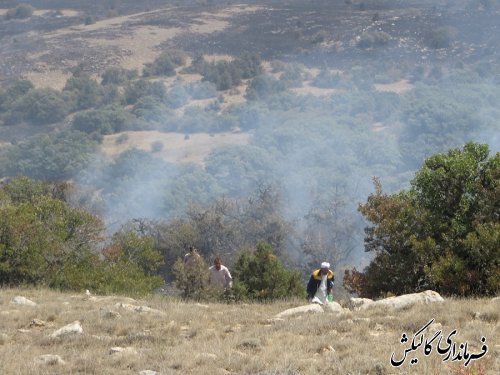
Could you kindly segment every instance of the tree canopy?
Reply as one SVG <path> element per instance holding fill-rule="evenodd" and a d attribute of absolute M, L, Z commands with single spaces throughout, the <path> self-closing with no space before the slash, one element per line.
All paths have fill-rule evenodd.
<path fill-rule="evenodd" d="M 346 272 L 346 285 L 363 296 L 372 297 L 389 293 L 397 294 L 423 290 L 431 288 L 448 295 L 494 295 L 500 288 L 500 153 L 489 157 L 488 145 L 469 142 L 462 149 L 456 148 L 442 154 L 437 154 L 427 159 L 412 181 L 410 189 L 391 195 L 383 194 L 380 182 L 375 181 L 376 192 L 369 196 L 365 204 L 360 205 L 359 210 L 373 224 L 365 229 L 365 250 L 375 252 L 375 257 L 369 266 L 361 273 L 355 270 Z"/>

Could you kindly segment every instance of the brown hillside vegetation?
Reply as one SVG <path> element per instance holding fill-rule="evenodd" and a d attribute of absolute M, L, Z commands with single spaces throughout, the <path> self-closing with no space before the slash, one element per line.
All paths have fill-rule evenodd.
<path fill-rule="evenodd" d="M 281 311 L 305 304 L 300 300 L 262 304 L 203 304 L 183 301 L 158 295 L 138 301 L 127 297 L 61 293 L 44 289 L 0 289 L 0 365 L 2 374 L 138 374 L 146 370 L 161 374 L 462 374 L 498 374 L 500 370 L 499 319 L 499 301 L 494 299 L 448 300 L 444 302 L 395 310 L 370 309 L 365 311 L 347 311 L 338 315 L 326 312 L 294 316 L 282 319 L 272 319 Z M 423 345 L 408 356 L 400 367 L 391 367 L 391 355 L 399 360 L 410 345 L 416 332 L 431 320 L 435 319 L 426 332 L 429 336 L 438 331 L 442 332 L 443 344 L 452 331 L 457 330 L 452 339 L 456 344 L 467 343 L 469 353 L 481 353 L 481 337 L 489 349 L 484 356 L 464 366 L 464 360 L 446 360 L 433 349 L 428 356 L 424 355 Z M 81 324 L 82 332 L 60 336 L 54 333 L 60 328 L 77 321 Z M 16 304 L 12 300 L 17 296 L 23 296 L 36 303 L 35 306 Z M 405 344 L 400 343 L 404 332 L 410 340 Z M 409 364 L 412 358 L 418 358 L 418 364 Z"/>

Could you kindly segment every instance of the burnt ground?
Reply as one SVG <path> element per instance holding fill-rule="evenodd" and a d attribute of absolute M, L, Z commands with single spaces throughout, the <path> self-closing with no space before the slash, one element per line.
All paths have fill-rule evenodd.
<path fill-rule="evenodd" d="M 90 72 L 99 73 L 108 66 L 118 64 L 126 52 L 119 48 L 89 46 L 89 40 L 96 37 L 111 39 L 129 32 L 134 27 L 147 25 L 165 28 L 179 27 L 187 30 L 160 45 L 162 49 L 175 48 L 183 50 L 193 56 L 199 53 L 239 55 L 243 51 L 255 52 L 266 60 L 279 59 L 287 61 L 300 61 L 311 66 L 347 69 L 354 65 L 369 66 L 375 64 L 387 69 L 394 65 L 409 67 L 435 61 L 454 64 L 458 62 L 470 64 L 480 61 L 498 65 L 500 12 L 498 8 L 484 10 L 477 1 L 467 0 L 453 2 L 437 1 L 394 1 L 384 0 L 374 1 L 329 0 L 303 1 L 296 0 L 280 1 L 248 1 L 244 3 L 263 6 L 259 11 L 232 14 L 229 26 L 222 30 L 204 34 L 188 32 L 187 27 L 196 23 L 207 14 L 216 14 L 226 7 L 217 5 L 209 6 L 192 5 L 198 2 L 180 2 L 184 6 L 176 7 L 167 6 L 175 3 L 156 0 L 143 2 L 125 1 L 116 2 L 45 0 L 31 3 L 52 10 L 40 16 L 33 16 L 28 20 L 0 20 L 0 81 L 14 79 L 35 68 L 36 62 L 69 70 L 78 63 Z M 98 19 L 105 17 L 105 11 L 121 15 L 139 15 L 126 19 L 119 28 L 87 31 L 78 38 L 61 37 L 52 39 L 50 45 L 41 35 L 83 24 L 85 15 L 92 14 Z M 453 26 L 457 32 L 447 48 L 435 49 L 429 47 L 429 32 L 441 26 Z M 373 31 L 383 31 L 391 37 L 384 45 L 362 48 L 357 47 L 357 38 Z M 56 12 L 59 8 L 79 10 L 79 16 L 62 17 Z M 26 55 L 37 55 L 37 62 Z M 207 1 L 209 5 L 218 1 Z"/>

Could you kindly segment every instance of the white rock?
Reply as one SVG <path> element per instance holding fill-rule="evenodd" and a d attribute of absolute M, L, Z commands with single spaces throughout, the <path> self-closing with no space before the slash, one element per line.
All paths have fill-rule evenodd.
<path fill-rule="evenodd" d="M 114 305 L 116 306 L 114 307 L 119 308 L 129 311 L 137 312 L 138 313 L 142 313 L 144 312 L 149 313 L 164 314 L 164 312 L 162 311 L 145 306 L 138 306 L 130 304 L 124 303 L 118 303 Z"/>
<path fill-rule="evenodd" d="M 115 311 L 102 308 L 100 310 L 100 314 L 102 318 L 111 319 L 117 319 L 121 318 L 121 314 L 120 313 Z"/>
<path fill-rule="evenodd" d="M 319 313 L 323 313 L 324 311 L 321 305 L 317 304 L 310 304 L 308 305 L 301 306 L 294 308 L 288 309 L 276 315 L 275 318 L 279 318 L 278 319 L 292 316 L 302 314 Z"/>
<path fill-rule="evenodd" d="M 343 313 L 345 310 L 339 303 L 335 302 L 329 302 L 323 306 L 326 312 L 339 313 Z"/>
<path fill-rule="evenodd" d="M 429 290 L 419 293 L 408 294 L 395 297 L 391 297 L 373 302 L 373 303 L 364 304 L 360 306 L 360 310 L 365 310 L 368 308 L 379 306 L 390 308 L 399 309 L 403 308 L 419 303 L 427 304 L 432 303 L 439 302 L 443 302 L 444 300 L 437 292 Z"/>
<path fill-rule="evenodd" d="M 159 375 L 161 374 L 157 372 L 152 370 L 142 370 L 144 371 L 140 371 L 138 375 Z"/>
<path fill-rule="evenodd" d="M 66 362 L 58 355 L 48 354 L 44 354 L 46 355 L 41 355 L 35 359 L 35 362 L 39 364 L 48 365 L 64 365 Z"/>
<path fill-rule="evenodd" d="M 17 296 L 13 298 L 11 302 L 18 305 L 32 306 L 36 306 L 38 305 L 34 302 L 22 296 Z"/>
<path fill-rule="evenodd" d="M 490 302 L 496 303 L 500 302 L 500 297 L 496 297 L 492 298 Z"/>
<path fill-rule="evenodd" d="M 30 327 L 42 327 L 46 325 L 45 321 L 35 318 L 30 323 Z"/>
<path fill-rule="evenodd" d="M 350 303 L 353 309 L 358 309 L 363 305 L 373 303 L 373 300 L 366 298 L 350 298 Z"/>
<path fill-rule="evenodd" d="M 112 355 L 116 354 L 127 355 L 137 355 L 138 353 L 136 349 L 132 347 L 124 347 L 126 348 L 120 347 L 114 347 L 110 349 L 109 354 Z"/>
<path fill-rule="evenodd" d="M 63 336 L 75 334 L 79 334 L 83 333 L 83 329 L 80 322 L 76 321 L 72 323 L 62 327 L 51 334 L 50 337 L 55 338 Z"/>

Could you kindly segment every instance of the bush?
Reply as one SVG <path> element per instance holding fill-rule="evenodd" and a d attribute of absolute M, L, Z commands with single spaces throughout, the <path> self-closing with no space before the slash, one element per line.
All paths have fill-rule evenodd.
<path fill-rule="evenodd" d="M 196 63 L 196 67 L 201 70 L 197 71 L 203 75 L 203 80 L 214 83 L 218 90 L 227 90 L 234 86 L 239 85 L 242 79 L 247 79 L 255 77 L 262 73 L 261 59 L 256 55 L 248 53 L 243 53 L 240 57 L 231 62 L 225 61 L 220 61 L 213 63 L 208 63 L 203 60 Z"/>
<path fill-rule="evenodd" d="M 16 7 L 8 10 L 5 16 L 7 20 L 12 19 L 25 19 L 30 17 L 33 15 L 34 9 L 31 5 L 27 4 L 20 4 Z"/>
<path fill-rule="evenodd" d="M 271 76 L 267 75 L 260 75 L 252 80 L 249 85 L 246 92 L 245 97 L 250 100 L 264 100 L 269 97 L 278 93 L 285 91 L 286 88 L 283 82 L 280 81 Z"/>
<path fill-rule="evenodd" d="M 328 70 L 324 69 L 320 71 L 320 73 L 313 79 L 312 84 L 313 86 L 321 88 L 334 88 L 339 85 L 339 84 L 341 80 L 339 73 L 332 73 Z"/>
<path fill-rule="evenodd" d="M 149 96 L 156 98 L 159 102 L 163 102 L 166 97 L 166 90 L 165 85 L 161 82 L 153 82 L 146 80 L 143 79 L 129 83 L 125 88 L 125 99 L 127 104 L 134 104 L 138 102 L 140 98 L 144 97 Z"/>
<path fill-rule="evenodd" d="M 363 33 L 358 37 L 356 45 L 360 48 L 369 48 L 381 46 L 385 45 L 389 42 L 390 38 L 389 34 L 383 31 L 376 30 L 372 30 Z"/>
<path fill-rule="evenodd" d="M 102 93 L 99 84 L 94 80 L 87 76 L 84 75 L 80 76 L 75 76 L 68 79 L 63 90 L 72 93 L 75 97 L 75 109 L 81 110 L 82 109 L 86 109 L 98 106 L 100 104 L 102 97 Z"/>
<path fill-rule="evenodd" d="M 6 152 L 4 166 L 6 174 L 11 176 L 22 175 L 44 180 L 61 180 L 71 178 L 78 172 L 87 167 L 96 148 L 96 143 L 89 138 L 86 134 L 76 131 L 65 131 L 51 136 L 44 134 L 35 135 L 24 140 L 12 147 Z"/>
<path fill-rule="evenodd" d="M 101 85 L 111 85 L 109 84 L 121 85 L 132 79 L 137 78 L 137 71 L 133 70 L 129 70 L 117 67 L 111 67 L 106 69 L 102 75 Z"/>
<path fill-rule="evenodd" d="M 70 111 L 71 107 L 70 101 L 67 96 L 56 90 L 47 88 L 29 90 L 25 95 L 19 98 L 11 104 L 9 109 L 5 117 L 6 124 L 15 124 L 23 121 L 27 121 L 32 123 L 41 125 L 54 123 L 63 120 Z"/>
<path fill-rule="evenodd" d="M 92 133 L 97 133 L 102 135 L 106 135 L 120 132 L 126 130 L 127 124 L 129 120 L 129 117 L 127 113 L 123 108 L 115 107 L 106 107 L 108 108 L 96 109 L 92 109 L 82 112 L 77 113 L 74 117 L 72 123 L 72 128 L 89 134 Z"/>
<path fill-rule="evenodd" d="M 40 183 L 23 178 L 15 179 L 0 191 L 0 227 L 2 231 L 0 242 L 0 286 L 43 285 L 53 288 L 75 290 L 79 291 L 89 289 L 99 293 L 115 293 L 122 292 L 144 294 L 163 284 L 162 278 L 153 275 L 161 262 L 161 256 L 153 247 L 152 238 L 139 236 L 132 232 L 121 232 L 115 235 L 111 243 L 100 256 L 99 250 L 104 228 L 102 221 L 97 217 L 83 210 L 71 207 L 64 200 L 57 198 L 58 186 Z"/>
<path fill-rule="evenodd" d="M 432 30 L 427 34 L 425 42 L 430 48 L 437 49 L 446 48 L 450 47 L 453 42 L 458 34 L 458 30 L 454 27 L 450 26 L 443 26 Z"/>
<path fill-rule="evenodd" d="M 203 297 L 209 281 L 209 274 L 208 267 L 202 256 L 196 255 L 191 263 L 185 263 L 183 259 L 179 258 L 173 265 L 173 270 L 175 278 L 176 287 L 181 290 L 184 298 L 189 298 L 200 299 Z"/>
<path fill-rule="evenodd" d="M 427 159 L 412 181 L 410 190 L 391 195 L 382 194 L 380 183 L 376 182 L 376 193 L 369 196 L 366 204 L 360 205 L 360 211 L 373 225 L 365 229 L 365 250 L 376 252 L 376 256 L 362 274 L 354 270 L 349 276 L 350 287 L 362 295 L 373 298 L 387 293 L 399 294 L 432 289 L 447 295 L 496 295 L 500 289 L 500 226 L 498 222 L 498 188 L 500 180 L 500 152 L 488 159 L 488 146 L 470 142 L 461 149 L 453 149 L 444 154 L 437 154 Z"/>
<path fill-rule="evenodd" d="M 245 251 L 239 257 L 234 268 L 233 276 L 235 281 L 234 286 L 234 294 L 237 299 L 246 299 L 262 301 L 298 297 L 304 298 L 306 294 L 304 284 L 298 271 L 291 271 L 286 269 L 273 252 L 272 247 L 264 242 L 257 245 L 255 252 Z"/>
<path fill-rule="evenodd" d="M 157 75 L 174 76 L 176 72 L 175 71 L 176 65 L 173 61 L 169 53 L 165 51 L 160 54 L 155 60 L 152 64 L 146 64 L 143 70 L 143 76 L 146 77 Z"/>
<path fill-rule="evenodd" d="M 159 152 L 163 150 L 164 146 L 163 142 L 162 142 L 158 140 L 156 141 L 155 141 L 151 144 L 151 148 L 152 152 Z"/>

